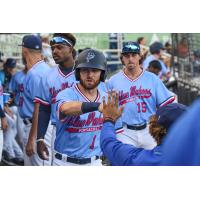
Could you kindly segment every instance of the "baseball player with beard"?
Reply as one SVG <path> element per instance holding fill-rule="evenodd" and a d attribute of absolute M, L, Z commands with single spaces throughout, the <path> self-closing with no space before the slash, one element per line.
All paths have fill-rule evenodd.
<path fill-rule="evenodd" d="M 149 133 L 147 123 L 150 116 L 156 112 L 156 108 L 170 103 L 174 101 L 174 98 L 158 77 L 153 74 L 142 69 L 139 64 L 140 56 L 140 47 L 137 43 L 133 42 L 124 43 L 121 55 L 121 61 L 124 66 L 123 70 L 112 76 L 108 82 L 108 89 L 113 90 L 119 92 L 119 105 L 125 105 L 123 113 L 121 118 L 117 121 L 116 125 L 117 133 L 117 138 L 124 143 L 132 144 L 136 147 L 139 147 L 147 149 L 151 149 L 155 147 L 156 143 Z"/>
<path fill-rule="evenodd" d="M 37 95 L 38 97 L 38 92 L 40 89 L 40 82 L 41 80 L 48 71 L 50 69 L 48 65 L 42 59 L 42 53 L 41 55 L 42 46 L 40 38 L 34 35 L 27 35 L 23 37 L 23 38 L 21 46 L 22 46 L 22 55 L 23 61 L 25 65 L 27 68 L 27 73 L 24 79 L 23 83 L 22 88 L 21 88 L 23 92 L 20 95 L 19 111 L 20 115 L 23 120 L 24 124 L 24 140 L 23 138 L 24 151 L 28 142 L 29 134 L 32 124 L 34 117 L 35 119 L 34 104 L 34 100 Z M 25 151 L 24 154 L 24 165 L 44 165 L 44 161 L 40 159 L 37 154 L 35 154 L 31 156 L 27 155 L 27 151 Z"/>
<path fill-rule="evenodd" d="M 48 73 L 44 76 L 40 83 L 40 90 L 37 97 L 35 97 L 35 102 L 40 103 L 38 118 L 38 127 L 35 120 L 33 122 L 32 127 L 34 127 L 33 131 L 30 132 L 29 141 L 27 148 L 28 153 L 30 156 L 36 153 L 35 148 L 35 138 L 40 135 L 46 133 L 51 139 L 51 143 L 47 144 L 49 149 L 51 149 L 54 142 L 56 127 L 55 129 L 56 121 L 56 110 L 55 106 L 57 94 L 64 89 L 72 87 L 76 81 L 73 69 L 75 64 L 74 58 L 76 54 L 74 47 L 76 43 L 76 37 L 70 33 L 55 33 L 52 38 L 50 42 L 51 50 L 52 48 L 53 57 L 55 61 L 58 65 L 50 69 Z M 49 151 L 49 160 L 52 160 L 51 151 Z M 51 121 L 50 126 L 49 123 L 50 119 Z"/>
<path fill-rule="evenodd" d="M 59 93 L 56 98 L 57 102 L 57 108 L 56 137 L 54 145 L 54 152 L 53 165 L 101 165 L 100 155 L 101 155 L 100 143 L 99 142 L 101 129 L 103 120 L 102 115 L 99 111 L 102 111 L 102 98 L 107 94 L 103 91 L 98 89 L 99 82 L 105 80 L 106 72 L 106 58 L 101 52 L 91 49 L 87 49 L 79 54 L 76 65 L 75 74 L 76 80 L 81 82 L 75 84 L 70 88 L 64 90 Z M 42 139 L 45 136 L 40 136 L 37 146 L 38 154 L 45 159 L 45 155 L 49 155 L 47 149 Z"/>

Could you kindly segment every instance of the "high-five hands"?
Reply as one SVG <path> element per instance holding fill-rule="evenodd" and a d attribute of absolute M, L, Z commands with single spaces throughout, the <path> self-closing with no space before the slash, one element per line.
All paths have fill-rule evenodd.
<path fill-rule="evenodd" d="M 113 91 L 108 93 L 108 99 L 106 104 L 105 97 L 103 97 L 103 115 L 104 121 L 106 120 L 110 120 L 114 122 L 120 117 L 123 111 L 124 107 L 122 106 L 120 107 L 118 106 L 119 102 L 119 97 L 118 93 L 117 93 Z"/>

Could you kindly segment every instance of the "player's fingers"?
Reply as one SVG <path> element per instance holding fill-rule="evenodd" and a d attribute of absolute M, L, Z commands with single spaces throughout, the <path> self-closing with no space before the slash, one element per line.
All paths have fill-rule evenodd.
<path fill-rule="evenodd" d="M 26 153 L 29 157 L 33 155 L 34 153 L 35 152 L 31 149 L 26 149 Z"/>
<path fill-rule="evenodd" d="M 108 99 L 107 103 L 110 104 L 111 100 L 111 92 L 109 90 L 108 95 Z"/>
<path fill-rule="evenodd" d="M 48 160 L 49 158 L 49 153 L 47 149 L 45 149 L 42 153 L 43 160 Z"/>
<path fill-rule="evenodd" d="M 115 105 L 115 101 L 116 97 L 115 91 L 112 91 L 112 105 Z"/>
<path fill-rule="evenodd" d="M 116 95 L 115 106 L 118 107 L 119 103 L 119 94 L 117 92 Z"/>
<path fill-rule="evenodd" d="M 105 108 L 106 104 L 105 100 L 105 96 L 103 96 L 103 108 Z"/>

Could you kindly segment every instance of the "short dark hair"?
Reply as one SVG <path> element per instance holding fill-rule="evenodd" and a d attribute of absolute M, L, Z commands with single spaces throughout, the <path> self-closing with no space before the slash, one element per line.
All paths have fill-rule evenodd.
<path fill-rule="evenodd" d="M 76 37 L 71 33 L 55 33 L 54 32 L 53 37 L 62 37 L 71 41 L 74 47 L 76 43 Z"/>
<path fill-rule="evenodd" d="M 148 68 L 153 67 L 155 69 L 157 69 L 161 71 L 162 69 L 161 63 L 157 60 L 154 60 L 150 62 Z"/>
<path fill-rule="evenodd" d="M 137 39 L 137 43 L 140 44 L 140 43 L 144 38 L 145 37 L 140 37 Z"/>

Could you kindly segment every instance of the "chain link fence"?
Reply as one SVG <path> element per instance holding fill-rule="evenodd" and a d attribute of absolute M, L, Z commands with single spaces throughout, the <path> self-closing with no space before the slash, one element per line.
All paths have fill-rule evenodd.
<path fill-rule="evenodd" d="M 177 89 L 178 101 L 183 104 L 190 105 L 194 100 L 200 96 L 200 50 L 200 38 L 200 34 L 198 33 L 174 33 L 170 36 L 172 36 L 172 64 L 173 68 L 172 69 L 174 74 L 177 78 L 178 83 L 177 85 Z"/>

